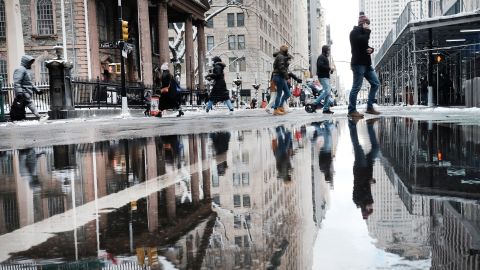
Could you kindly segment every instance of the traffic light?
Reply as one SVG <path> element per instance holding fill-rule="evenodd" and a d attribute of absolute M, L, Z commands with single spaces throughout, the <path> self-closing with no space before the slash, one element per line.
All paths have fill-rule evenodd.
<path fill-rule="evenodd" d="M 121 34 L 122 38 L 123 41 L 127 41 L 129 37 L 128 26 L 128 21 L 122 20 L 122 30 Z"/>
<path fill-rule="evenodd" d="M 441 62 L 445 59 L 444 55 L 440 54 L 436 54 L 438 55 L 435 55 L 434 60 L 435 63 L 437 64 Z"/>

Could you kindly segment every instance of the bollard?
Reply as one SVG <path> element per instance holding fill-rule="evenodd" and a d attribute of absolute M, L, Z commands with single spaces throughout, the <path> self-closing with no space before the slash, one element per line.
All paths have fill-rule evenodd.
<path fill-rule="evenodd" d="M 3 78 L 4 77 L 0 76 L 0 122 L 5 122 L 4 102 L 3 84 Z"/>
<path fill-rule="evenodd" d="M 432 107 L 434 106 L 433 103 L 433 88 L 432 86 L 428 86 L 428 100 L 427 105 L 428 107 Z"/>

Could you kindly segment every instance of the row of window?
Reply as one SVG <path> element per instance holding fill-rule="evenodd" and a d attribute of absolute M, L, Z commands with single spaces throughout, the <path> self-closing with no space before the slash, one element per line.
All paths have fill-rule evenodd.
<path fill-rule="evenodd" d="M 230 27 L 244 27 L 245 25 L 245 15 L 242 11 L 242 13 L 227 13 L 227 26 Z M 206 27 L 208 28 L 212 28 L 214 27 L 214 23 L 213 19 L 215 18 L 211 18 L 206 21 Z M 206 14 L 206 18 L 207 18 L 212 14 Z M 236 16 L 236 20 L 235 18 Z"/>
<path fill-rule="evenodd" d="M 37 0 L 35 4 L 35 16 L 36 28 L 37 34 L 43 36 L 48 35 L 52 35 L 55 33 L 54 22 L 54 12 L 53 5 L 51 0 Z M 4 0 L 0 0 L 0 38 L 6 38 L 6 22 L 5 5 Z"/>
<path fill-rule="evenodd" d="M 48 69 L 47 68 L 45 64 L 45 63 L 48 59 L 44 58 L 43 56 L 41 60 L 37 60 L 32 67 L 32 73 L 31 71 L 32 80 L 35 81 L 39 81 L 44 82 L 48 81 L 49 77 Z M 6 80 L 8 75 L 7 72 L 7 61 L 3 59 L 0 59 L 0 75 L 3 79 L 4 81 Z M 35 69 L 35 65 L 39 63 L 42 63 L 39 69 Z M 35 75 L 35 70 L 37 70 L 39 76 L 37 78 Z"/>
<path fill-rule="evenodd" d="M 229 35 L 228 38 L 228 49 L 231 50 L 236 50 L 234 49 L 242 50 L 246 48 L 245 43 L 246 43 L 245 39 L 245 35 Z M 206 40 L 207 44 L 207 51 L 211 51 L 215 46 L 215 40 L 214 36 L 207 36 Z"/>

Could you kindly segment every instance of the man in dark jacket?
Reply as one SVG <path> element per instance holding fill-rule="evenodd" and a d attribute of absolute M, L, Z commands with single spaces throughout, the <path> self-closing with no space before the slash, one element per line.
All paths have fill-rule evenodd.
<path fill-rule="evenodd" d="M 291 95 L 290 91 L 288 87 L 287 80 L 289 76 L 288 68 L 291 57 L 288 53 L 288 45 L 282 45 L 279 52 L 274 53 L 275 59 L 273 65 L 272 79 L 276 86 L 276 92 L 277 94 L 274 105 L 272 107 L 274 115 L 282 115 L 286 113 L 280 108 L 283 103 L 286 102 Z"/>
<path fill-rule="evenodd" d="M 33 93 L 42 94 L 43 92 L 36 87 L 33 83 L 30 73 L 31 67 L 35 60 L 32 56 L 24 55 L 21 59 L 21 66 L 14 70 L 13 77 L 15 98 L 20 99 L 24 101 L 26 105 L 34 115 L 43 121 L 48 119 L 48 115 L 41 117 L 41 116 L 32 100 Z"/>
<path fill-rule="evenodd" d="M 363 114 L 359 113 L 356 109 L 357 97 L 358 93 L 362 86 L 363 78 L 367 79 L 371 86 L 368 96 L 367 107 L 366 113 L 377 115 L 381 113 L 374 109 L 373 104 L 375 97 L 380 85 L 379 80 L 372 66 L 371 55 L 373 53 L 374 49 L 368 45 L 371 31 L 370 28 L 370 20 L 365 15 L 361 11 L 358 22 L 358 26 L 354 27 L 350 34 L 351 54 L 352 52 L 351 67 L 353 74 L 353 83 L 349 98 L 348 113 L 348 117 L 359 118 L 363 118 Z"/>
<path fill-rule="evenodd" d="M 228 90 L 226 85 L 224 73 L 224 69 L 226 66 L 222 61 L 220 57 L 216 56 L 212 58 L 213 64 L 213 72 L 209 74 L 205 77 L 209 80 L 214 80 L 213 88 L 212 88 L 206 108 L 206 112 L 212 109 L 213 104 L 219 102 L 223 101 L 229 110 L 233 112 L 233 106 L 231 102 Z"/>
<path fill-rule="evenodd" d="M 329 58 L 330 52 L 330 48 L 327 44 L 322 47 L 322 53 L 317 59 L 317 75 L 321 85 L 322 85 L 323 91 L 319 96 L 314 102 L 314 104 L 319 104 L 324 99 L 323 112 L 325 114 L 333 114 L 333 112 L 329 109 L 331 104 L 330 103 L 331 86 L 330 85 L 330 73 L 333 73 L 333 69 L 330 67 Z"/>

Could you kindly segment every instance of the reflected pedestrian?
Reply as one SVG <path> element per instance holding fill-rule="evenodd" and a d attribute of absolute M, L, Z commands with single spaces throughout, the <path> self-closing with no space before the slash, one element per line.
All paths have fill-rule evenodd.
<path fill-rule="evenodd" d="M 379 88 L 380 84 L 378 77 L 372 66 L 371 55 L 375 50 L 369 46 L 370 32 L 371 34 L 370 25 L 370 20 L 365 16 L 364 12 L 361 12 L 358 21 L 358 26 L 355 26 L 350 33 L 350 40 L 352 57 L 351 60 L 351 67 L 353 74 L 353 85 L 349 95 L 348 116 L 352 118 L 362 118 L 365 116 L 356 110 L 357 98 L 359 92 L 362 86 L 364 77 L 371 85 L 368 96 L 366 113 L 376 115 L 380 114 L 373 106 L 376 94 Z"/>
<path fill-rule="evenodd" d="M 24 55 L 21 59 L 21 66 L 14 70 L 13 76 L 14 86 L 15 99 L 19 102 L 23 103 L 40 121 L 44 121 L 48 119 L 48 115 L 41 116 L 38 111 L 32 99 L 34 92 L 38 94 L 43 94 L 43 92 L 34 85 L 32 79 L 31 74 L 31 67 L 35 60 L 32 56 L 28 55 Z"/>
<path fill-rule="evenodd" d="M 152 91 L 151 89 L 147 89 L 144 94 L 145 109 L 144 114 L 146 116 L 150 116 L 151 114 L 151 105 L 152 95 Z"/>
<path fill-rule="evenodd" d="M 225 80 L 224 69 L 226 66 L 222 61 L 220 57 L 216 56 L 212 58 L 213 64 L 213 73 L 206 75 L 207 80 L 214 80 L 213 86 L 206 107 L 206 111 L 207 113 L 211 110 L 213 105 L 219 102 L 223 102 L 228 108 L 233 113 L 233 107 L 226 84 Z"/>
<path fill-rule="evenodd" d="M 217 172 L 219 176 L 224 175 L 225 175 L 226 169 L 228 166 L 226 156 L 226 154 L 229 148 L 229 144 L 230 138 L 231 137 L 230 132 L 214 132 L 216 133 L 211 133 L 210 136 L 215 152 L 216 159 L 217 163 Z"/>
<path fill-rule="evenodd" d="M 379 151 L 379 147 L 373 125 L 379 119 L 369 119 L 367 122 L 367 126 L 368 134 L 371 145 L 371 149 L 369 153 L 365 154 L 363 149 L 359 142 L 357 130 L 357 125 L 358 119 L 349 120 L 348 124 L 355 157 L 353 168 L 354 183 L 353 192 L 353 200 L 357 207 L 361 208 L 362 215 L 363 219 L 367 219 L 369 215 L 373 213 L 373 204 L 374 202 L 371 191 L 371 184 L 376 182 L 373 176 L 373 167 Z"/>
<path fill-rule="evenodd" d="M 317 123 L 311 123 L 315 128 L 314 138 L 315 140 L 319 137 L 323 137 L 323 144 L 320 149 L 318 157 L 320 170 L 324 175 L 326 182 L 333 186 L 333 179 L 334 171 L 333 167 L 332 144 L 332 131 L 334 128 L 334 124 L 332 120 L 327 120 Z"/>
<path fill-rule="evenodd" d="M 282 126 L 278 126 L 280 127 L 276 127 L 276 138 L 272 140 L 272 148 L 276 161 L 277 174 L 277 178 L 281 179 L 285 181 L 292 181 L 292 166 L 290 158 L 293 152 L 292 145 L 292 133 L 287 130 Z"/>

